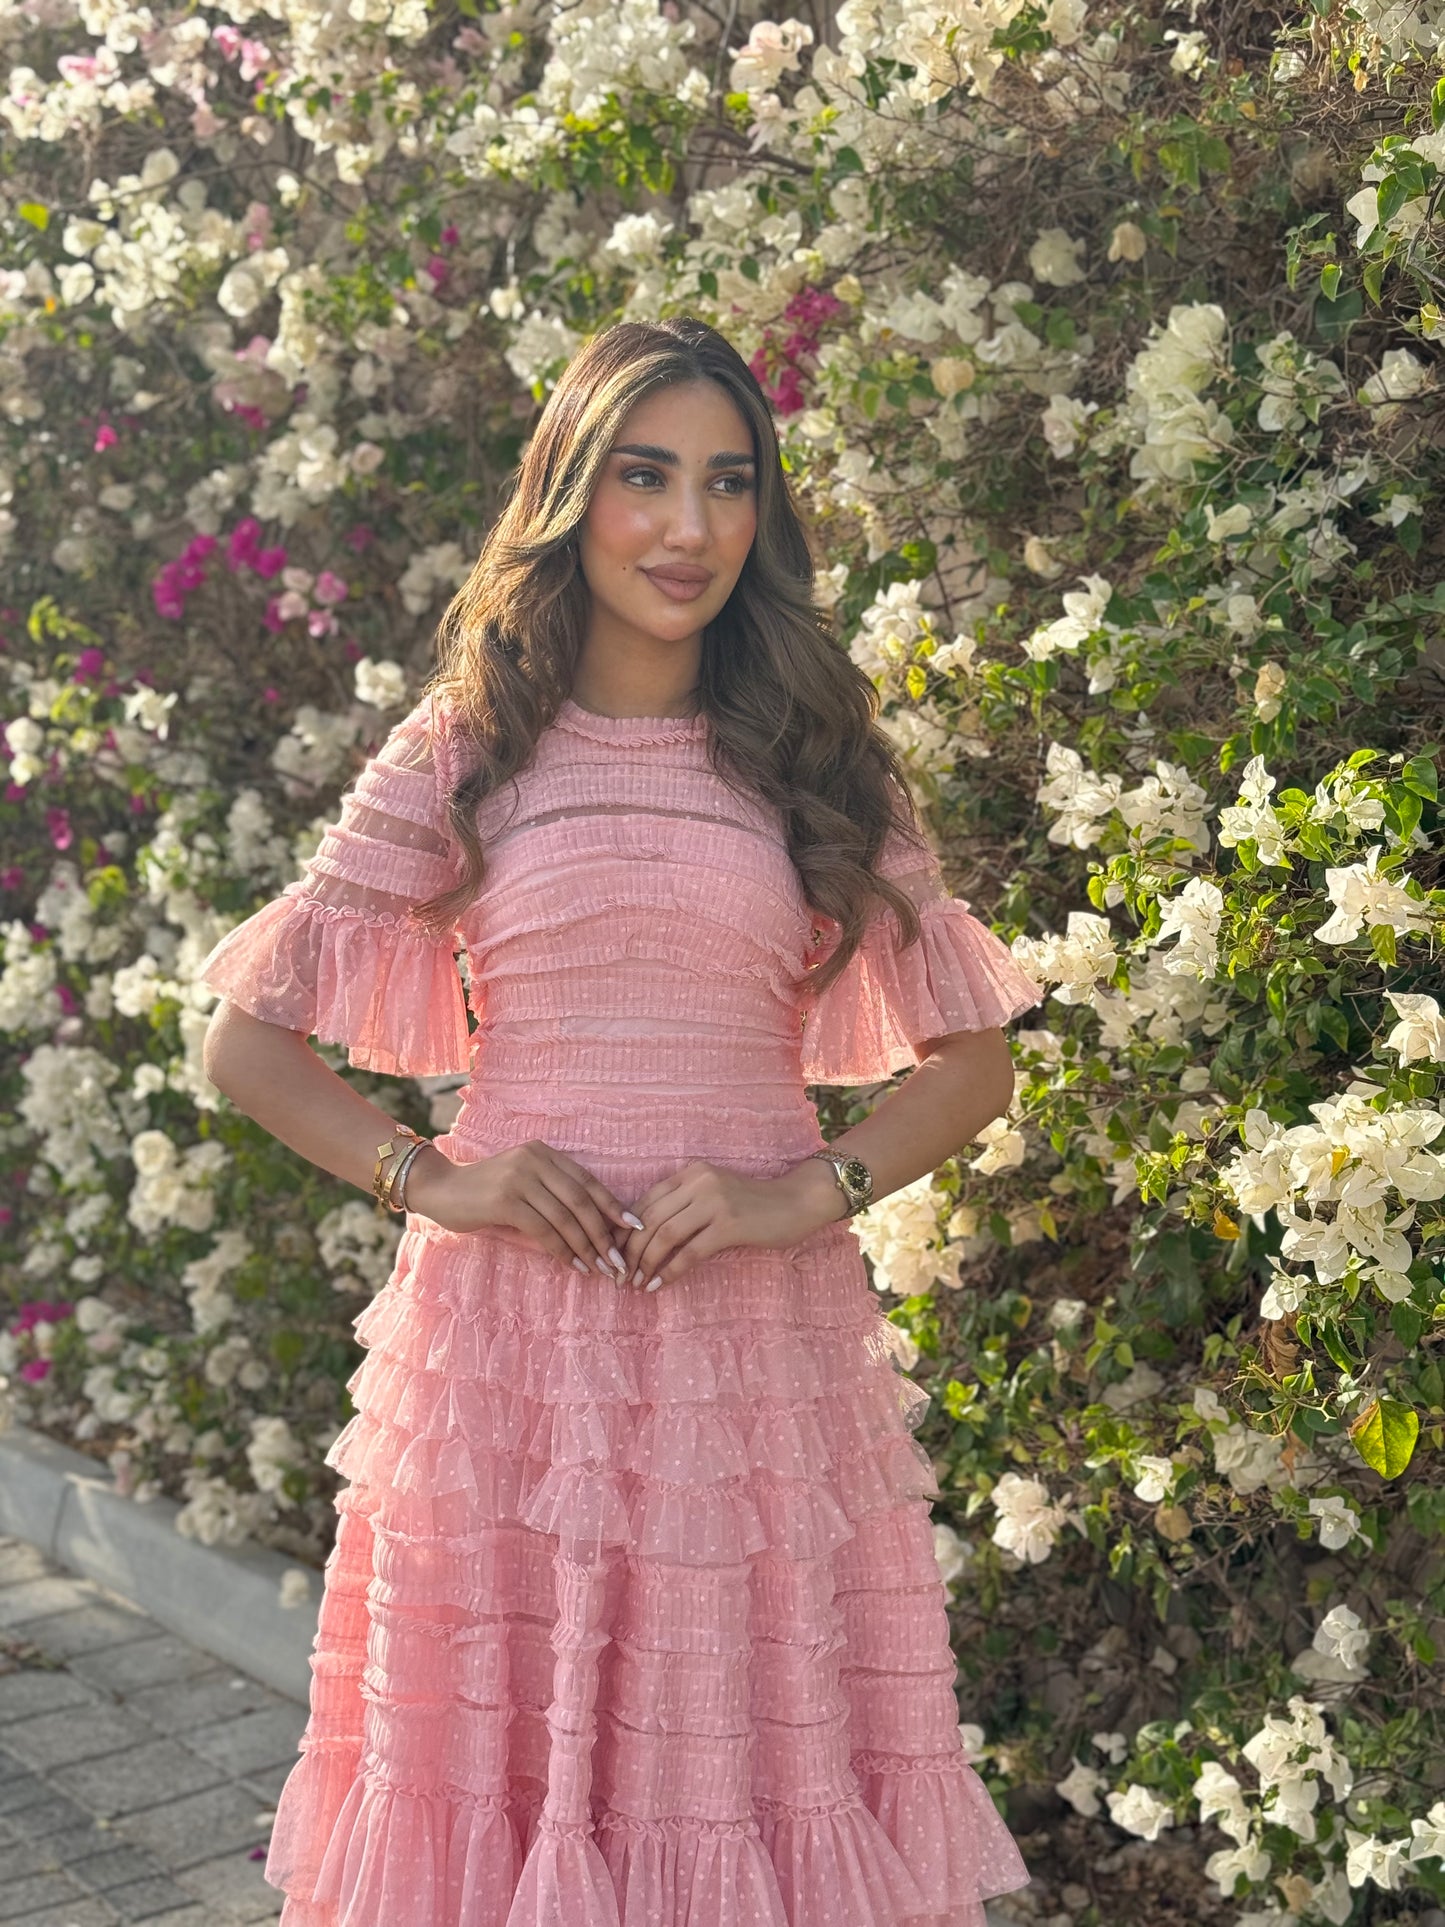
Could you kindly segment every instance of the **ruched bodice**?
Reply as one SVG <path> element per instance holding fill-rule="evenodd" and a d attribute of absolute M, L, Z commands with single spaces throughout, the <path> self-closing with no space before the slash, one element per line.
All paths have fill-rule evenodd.
<path fill-rule="evenodd" d="M 933 1465 L 913 1432 L 928 1396 L 898 1370 L 897 1334 L 871 1292 L 851 1221 L 836 1221 L 789 1246 L 722 1250 L 653 1296 L 585 1277 L 510 1229 L 462 1235 L 413 1213 L 387 1284 L 353 1326 L 366 1355 L 347 1386 L 356 1409 L 326 1455 L 345 1480 L 313 1658 L 312 1716 L 279 1802 L 265 1877 L 286 1892 L 283 1927 L 985 1927 L 981 1900 L 1027 1880 L 1015 1845 L 961 1747 L 944 1592 L 932 1548 Z M 459 1114 L 438 1145 L 461 1162 L 537 1137 L 586 1165 L 628 1206 L 691 1158 L 767 1179 L 823 1145 L 810 1086 L 884 1080 L 949 1032 L 1001 1025 L 1042 995 L 901 827 L 887 842 L 882 866 L 920 908 L 921 940 L 901 951 L 891 911 L 875 916 L 847 969 L 819 996 L 811 976 L 838 933 L 809 909 L 776 812 L 714 767 L 707 719 L 603 717 L 567 701 L 522 772 L 478 809 L 487 875 L 454 929 L 433 932 L 413 912 L 460 875 L 447 806 L 460 754 L 441 705 L 418 703 L 361 773 L 303 876 L 220 941 L 202 979 L 255 1015 L 345 1046 L 353 1064 L 378 1072 L 463 1076 Z"/>

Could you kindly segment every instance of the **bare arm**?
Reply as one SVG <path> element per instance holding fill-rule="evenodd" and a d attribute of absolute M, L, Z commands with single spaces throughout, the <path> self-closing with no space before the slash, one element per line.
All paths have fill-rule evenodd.
<path fill-rule="evenodd" d="M 830 1148 L 863 1159 L 873 1173 L 875 1201 L 933 1171 L 1010 1107 L 1014 1088 L 1012 1057 L 1002 1028 L 957 1033 L 931 1041 L 924 1058 L 901 1085 L 878 1104 L 867 1119 L 832 1140 Z M 845 1216 L 846 1203 L 833 1171 L 824 1160 L 810 1158 L 776 1181 L 795 1189 L 801 1206 L 814 1206 L 819 1225 Z"/>
<path fill-rule="evenodd" d="M 254 1017 L 223 998 L 213 1014 L 203 1045 L 203 1066 L 208 1078 L 234 1105 L 274 1137 L 322 1169 L 370 1194 L 377 1149 L 392 1133 L 392 1119 L 323 1062 L 302 1033 Z M 417 1156 L 408 1179 L 408 1198 L 420 1208 L 423 1167 L 449 1163 L 441 1152 L 429 1147 Z"/>
<path fill-rule="evenodd" d="M 203 1047 L 203 1066 L 208 1077 L 236 1107 L 304 1158 L 370 1195 L 378 1146 L 393 1134 L 392 1119 L 323 1062 L 301 1032 L 255 1018 L 224 998 L 213 1014 Z M 519 1146 L 471 1163 L 456 1163 L 430 1144 L 414 1158 L 405 1183 L 407 1207 L 449 1229 L 469 1231 L 491 1224 L 517 1228 L 564 1261 L 574 1257 L 612 1277 L 606 1254 L 624 1224 L 623 1208 L 603 1184 L 564 1154 L 543 1146 Z"/>

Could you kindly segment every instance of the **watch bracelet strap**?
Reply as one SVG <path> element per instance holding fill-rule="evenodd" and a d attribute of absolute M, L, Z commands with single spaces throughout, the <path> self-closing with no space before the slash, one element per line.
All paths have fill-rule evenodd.
<path fill-rule="evenodd" d="M 811 1158 L 815 1158 L 829 1162 L 833 1166 L 838 1187 L 843 1193 L 849 1209 L 845 1215 L 850 1217 L 865 1207 L 863 1203 L 855 1204 L 843 1182 L 839 1165 L 846 1160 L 846 1155 L 827 1149 L 821 1149 L 807 1155 Z"/>

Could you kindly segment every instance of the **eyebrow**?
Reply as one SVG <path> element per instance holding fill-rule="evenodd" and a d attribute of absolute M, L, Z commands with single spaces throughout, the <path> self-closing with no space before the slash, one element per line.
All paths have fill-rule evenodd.
<path fill-rule="evenodd" d="M 615 445 L 611 453 L 648 459 L 663 465 L 678 467 L 681 463 L 676 452 L 657 445 L 645 444 Z M 755 466 L 754 459 L 751 454 L 724 451 L 710 456 L 705 465 L 709 470 L 741 466 Z"/>

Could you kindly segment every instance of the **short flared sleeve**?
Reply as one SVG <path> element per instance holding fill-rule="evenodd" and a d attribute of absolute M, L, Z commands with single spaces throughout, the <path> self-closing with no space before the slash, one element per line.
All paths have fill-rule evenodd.
<path fill-rule="evenodd" d="M 852 958 L 834 983 L 817 996 L 804 992 L 802 1058 L 806 1083 L 844 1085 L 878 1082 L 922 1061 L 925 1045 L 951 1033 L 997 1028 L 1044 999 L 1046 993 L 1018 964 L 1008 947 L 971 911 L 968 901 L 948 894 L 936 853 L 895 827 L 887 836 L 877 870 L 907 894 L 919 913 L 920 935 L 915 944 L 902 948 L 898 919 L 890 906 L 881 906 L 868 924 Z M 815 964 L 831 954 L 830 942 L 809 960 Z M 826 933 L 836 937 L 837 925 L 824 920 Z"/>
<path fill-rule="evenodd" d="M 200 966 L 199 980 L 254 1017 L 346 1047 L 351 1065 L 378 1073 L 417 1076 L 464 1072 L 469 1068 L 469 1034 L 465 995 L 455 953 L 460 940 L 455 930 L 436 937 L 413 916 L 413 908 L 459 881 L 459 853 L 447 818 L 448 763 L 444 712 L 433 698 L 422 698 L 366 763 L 301 876 L 222 939 Z"/>

